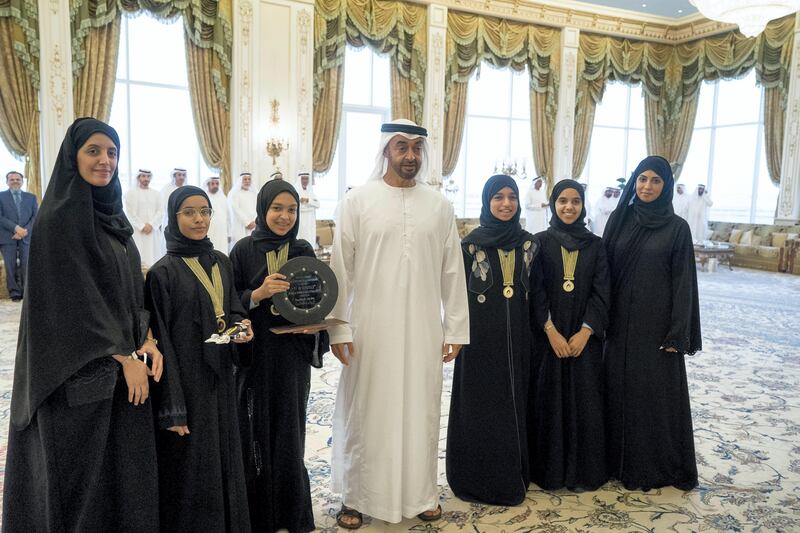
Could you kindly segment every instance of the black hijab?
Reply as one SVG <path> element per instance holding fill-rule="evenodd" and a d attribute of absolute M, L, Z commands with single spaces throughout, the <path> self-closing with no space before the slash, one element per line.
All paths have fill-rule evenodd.
<path fill-rule="evenodd" d="M 295 243 L 299 229 L 299 210 L 300 202 L 298 193 L 292 185 L 284 180 L 270 180 L 260 190 L 257 197 L 257 210 L 256 227 L 251 234 L 256 248 L 262 254 L 279 248 L 288 241 L 291 245 Z M 283 192 L 288 192 L 293 196 L 298 206 L 298 216 L 292 229 L 283 236 L 277 234 L 270 230 L 266 223 L 266 214 L 276 197 Z"/>
<path fill-rule="evenodd" d="M 551 216 L 547 233 L 555 239 L 561 246 L 570 251 L 586 248 L 598 237 L 586 228 L 585 219 L 586 215 L 585 192 L 583 186 L 575 180 L 569 179 L 563 179 L 556 184 L 550 196 L 549 205 Z M 581 214 L 572 224 L 567 224 L 560 220 L 556 212 L 556 201 L 565 189 L 574 189 L 579 193 L 582 204 Z"/>
<path fill-rule="evenodd" d="M 210 201 L 205 191 L 195 186 L 187 185 L 175 189 L 169 196 L 167 208 L 168 225 L 165 230 L 166 247 L 168 255 L 187 257 L 202 257 L 213 256 L 213 244 L 207 236 L 201 240 L 191 239 L 181 234 L 177 220 L 177 213 L 184 201 L 188 198 L 194 196 L 202 196 L 206 200 L 208 207 L 212 207 Z"/>
<path fill-rule="evenodd" d="M 94 187 L 81 177 L 78 170 L 78 152 L 93 133 L 102 133 L 110 138 L 119 150 L 119 139 L 113 128 L 93 118 L 80 118 L 67 129 L 42 203 L 32 229 L 30 252 L 15 367 L 11 415 L 12 423 L 18 430 L 27 426 L 41 403 L 71 376 L 91 361 L 114 354 L 131 354 L 141 336 L 142 282 L 139 255 L 131 237 L 132 229 L 122 210 L 121 186 L 116 170 L 109 184 L 103 187 Z"/>
<path fill-rule="evenodd" d="M 670 163 L 661 156 L 649 156 L 642 160 L 630 176 L 617 206 L 610 216 L 603 237 L 607 250 L 614 289 L 622 285 L 635 267 L 644 244 L 654 230 L 663 226 L 673 219 L 674 213 L 672 203 L 674 187 L 674 180 Z M 642 202 L 636 194 L 636 183 L 639 175 L 650 169 L 658 174 L 664 181 L 661 196 L 649 203 Z M 616 244 L 622 230 L 629 224 L 634 224 L 632 234 L 619 258 L 615 257 Z"/>
<path fill-rule="evenodd" d="M 521 227 L 520 222 L 521 210 L 519 205 L 512 219 L 508 221 L 501 221 L 492 214 L 490 206 L 492 197 L 503 188 L 510 187 L 519 198 L 519 193 L 517 185 L 514 179 L 507 175 L 498 174 L 489 178 L 484 186 L 482 194 L 482 207 L 480 217 L 480 225 L 462 240 L 463 244 L 473 244 L 481 247 L 508 250 L 515 249 L 531 238 L 530 234 Z"/>

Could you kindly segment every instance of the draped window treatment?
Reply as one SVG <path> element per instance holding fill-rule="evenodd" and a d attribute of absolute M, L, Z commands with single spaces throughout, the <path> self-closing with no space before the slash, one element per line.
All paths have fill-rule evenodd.
<path fill-rule="evenodd" d="M 320 173 L 329 171 L 335 152 L 341 119 L 344 75 L 344 55 L 347 44 L 357 47 L 368 46 L 380 54 L 389 54 L 391 61 L 391 103 L 393 119 L 406 118 L 422 123 L 424 102 L 427 49 L 427 11 L 425 6 L 394 0 L 316 0 L 315 5 L 314 102 L 313 159 L 313 171 Z"/>
<path fill-rule="evenodd" d="M 612 37 L 582 34 L 580 39 L 573 175 L 580 176 L 588 153 L 594 106 L 601 100 L 606 81 L 613 80 L 641 84 L 645 95 L 646 139 L 649 154 L 661 155 L 677 165 L 676 178 L 687 156 L 693 130 L 701 82 L 721 79 L 741 78 L 755 67 L 758 82 L 764 89 L 765 146 L 770 179 L 779 184 L 783 142 L 784 120 L 794 33 L 794 15 L 771 22 L 762 34 L 755 38 L 747 38 L 736 31 L 677 45 L 638 42 Z"/>
<path fill-rule="evenodd" d="M 27 190 L 41 199 L 39 119 L 39 107 L 38 102 L 40 85 L 39 72 L 39 35 L 38 12 L 36 4 L 23 0 L 0 0 L 0 139 L 14 156 L 25 159 L 25 176 L 28 181 Z"/>
<path fill-rule="evenodd" d="M 445 87 L 445 123 L 443 161 L 443 175 L 450 175 L 455 169 L 461 145 L 466 115 L 466 107 L 469 79 L 484 60 L 495 67 L 508 67 L 520 72 L 527 67 L 530 77 L 531 131 L 534 153 L 534 162 L 537 174 L 550 178 L 552 173 L 553 143 L 557 105 L 558 72 L 560 57 L 560 30 L 489 17 L 451 11 L 448 14 L 447 37 L 447 57 Z"/>
<path fill-rule="evenodd" d="M 94 116 L 107 122 L 111 110 L 119 46 L 119 26 L 122 13 L 136 13 L 144 11 L 161 20 L 173 20 L 178 17 L 183 17 L 189 85 L 194 122 L 200 149 L 206 164 L 219 169 L 223 188 L 226 192 L 231 188 L 230 112 L 229 95 L 232 70 L 232 0 L 71 0 L 72 49 L 75 111 L 77 116 Z"/>

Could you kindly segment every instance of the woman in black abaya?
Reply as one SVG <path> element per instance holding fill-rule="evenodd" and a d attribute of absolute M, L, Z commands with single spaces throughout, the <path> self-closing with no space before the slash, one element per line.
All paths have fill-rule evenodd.
<path fill-rule="evenodd" d="M 529 482 L 528 448 L 526 424 L 531 352 L 531 322 L 529 316 L 532 283 L 536 276 L 538 242 L 520 226 L 519 194 L 515 181 L 507 175 L 495 175 L 488 180 L 483 189 L 480 225 L 462 240 L 462 247 L 468 286 L 471 341 L 455 361 L 447 440 L 446 463 L 448 483 L 456 496 L 466 501 L 500 505 L 519 505 L 524 499 Z"/>
<path fill-rule="evenodd" d="M 543 284 L 545 297 L 533 300 L 535 319 L 534 337 L 535 341 L 529 411 L 529 438 L 531 462 L 531 481 L 544 489 L 553 490 L 561 488 L 595 490 L 608 480 L 605 458 L 602 340 L 607 326 L 610 301 L 610 285 L 607 260 L 602 240 L 587 229 L 584 221 L 586 216 L 584 189 L 577 181 L 566 179 L 556 184 L 550 197 L 550 228 L 536 235 L 541 243 L 542 278 L 535 280 Z"/>
<path fill-rule="evenodd" d="M 205 343 L 214 334 L 220 334 L 237 322 L 250 326 L 234 286 L 231 262 L 223 253 L 215 250 L 207 235 L 212 213 L 209 200 L 204 190 L 191 186 L 182 186 L 171 193 L 167 207 L 168 224 L 165 231 L 167 254 L 148 271 L 146 285 L 147 308 L 151 311 L 154 332 L 158 339 L 166 361 L 163 379 L 154 389 L 153 395 L 158 427 L 157 441 L 159 468 L 160 510 L 162 531 L 171 533 L 204 531 L 248 533 L 250 529 L 238 421 L 234 376 L 234 344 Z M 233 340 L 237 343 L 249 342 L 253 335 L 248 326 L 247 336 Z"/>
<path fill-rule="evenodd" d="M 133 229 L 124 214 L 117 168 L 120 141 L 114 129 L 92 118 L 77 119 L 66 131 L 42 205 L 33 227 L 25 300 L 23 305 L 15 369 L 3 503 L 3 532 L 62 531 L 103 532 L 114 526 L 128 532 L 154 532 L 159 531 L 157 471 L 152 409 L 148 401 L 148 374 L 160 379 L 162 357 L 148 329 L 148 315 L 143 308 L 143 284 L 139 255 L 131 237 Z M 145 352 L 153 370 L 145 364 Z"/>
<path fill-rule="evenodd" d="M 256 228 L 251 235 L 239 240 L 231 252 L 236 288 L 245 307 L 249 308 L 254 332 L 252 364 L 238 379 L 240 421 L 252 527 L 254 531 L 270 533 L 279 529 L 288 529 L 291 533 L 315 530 L 308 473 L 304 464 L 306 412 L 311 380 L 310 367 L 322 367 L 322 355 L 328 351 L 328 335 L 325 331 L 309 334 L 274 334 L 268 329 L 291 324 L 272 307 L 272 295 L 288 289 L 289 284 L 278 271 L 289 259 L 300 256 L 316 256 L 309 242 L 296 239 L 299 226 L 299 196 L 292 185 L 282 180 L 270 180 L 258 193 Z"/>
<path fill-rule="evenodd" d="M 696 270 L 691 236 L 688 224 L 672 212 L 673 177 L 669 162 L 659 156 L 648 156 L 632 173 L 619 202 L 606 227 L 604 239 L 609 261 L 612 285 L 612 313 L 605 347 L 607 455 L 611 476 L 619 479 L 627 489 L 648 489 L 670 485 L 688 491 L 698 484 L 689 396 L 684 357 L 701 349 L 701 337 Z"/>

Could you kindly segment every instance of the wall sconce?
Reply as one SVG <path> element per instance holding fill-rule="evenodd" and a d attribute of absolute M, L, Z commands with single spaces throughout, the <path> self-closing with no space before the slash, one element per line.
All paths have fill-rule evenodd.
<path fill-rule="evenodd" d="M 277 158 L 279 158 L 283 152 L 289 150 L 289 144 L 286 138 L 279 136 L 279 103 L 277 99 L 273 99 L 270 103 L 272 109 L 271 112 L 270 122 L 271 122 L 270 130 L 272 134 L 266 143 L 266 154 L 272 158 L 272 165 L 277 168 L 276 163 Z"/>

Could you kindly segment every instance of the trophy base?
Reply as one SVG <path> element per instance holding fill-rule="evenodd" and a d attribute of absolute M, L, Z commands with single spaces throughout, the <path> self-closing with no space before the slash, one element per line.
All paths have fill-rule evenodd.
<path fill-rule="evenodd" d="M 328 329 L 330 327 L 345 324 L 348 322 L 337 319 L 326 319 L 321 322 L 316 324 L 296 325 L 285 326 L 270 328 L 269 330 L 276 334 L 285 334 L 290 333 L 294 334 L 307 332 L 310 333 L 315 333 L 319 331 Z"/>

